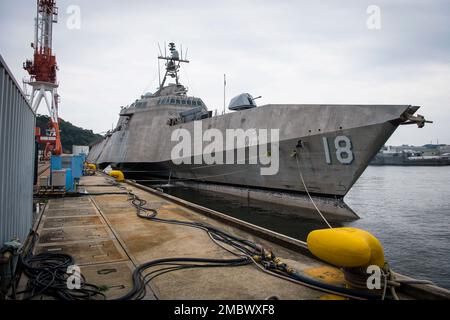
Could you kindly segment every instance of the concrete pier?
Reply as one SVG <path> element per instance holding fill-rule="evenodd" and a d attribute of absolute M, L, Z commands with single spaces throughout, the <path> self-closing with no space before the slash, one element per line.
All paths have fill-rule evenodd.
<path fill-rule="evenodd" d="M 126 194 L 111 194 L 93 195 L 96 193 L 123 192 L 125 188 L 147 201 L 147 206 L 158 210 L 158 217 L 162 218 L 205 223 L 262 245 L 271 250 L 294 268 L 305 274 L 331 284 L 343 285 L 343 275 L 340 270 L 315 259 L 307 253 L 303 242 L 270 231 L 229 217 L 217 215 L 211 210 L 166 195 L 153 193 L 147 188 L 131 183 L 123 183 L 119 186 L 110 184 L 111 178 L 100 174 L 81 178 L 82 188 L 91 195 L 86 196 L 49 199 L 36 225 L 39 239 L 35 247 L 35 253 L 46 252 L 68 253 L 74 257 L 87 281 L 105 289 L 104 293 L 108 299 L 116 298 L 128 292 L 132 285 L 132 273 L 136 266 L 148 261 L 161 258 L 188 257 L 226 259 L 236 257 L 212 241 L 205 231 L 189 227 L 162 223 L 138 217 Z M 265 299 L 275 296 L 281 299 L 337 299 L 338 297 L 264 273 L 254 264 L 236 267 L 201 268 L 182 270 L 165 274 L 153 280 L 148 287 L 146 299 L 242 299 Z"/>

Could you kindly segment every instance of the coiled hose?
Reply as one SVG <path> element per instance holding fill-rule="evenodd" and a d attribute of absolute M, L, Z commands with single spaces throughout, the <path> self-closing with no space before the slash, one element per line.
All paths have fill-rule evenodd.
<path fill-rule="evenodd" d="M 20 257 L 20 262 L 24 272 L 29 279 L 26 290 L 16 293 L 27 293 L 26 300 L 31 299 L 36 296 L 43 294 L 64 300 L 81 300 L 102 299 L 106 298 L 103 292 L 95 285 L 86 282 L 82 274 L 76 275 L 79 276 L 80 284 L 80 288 L 69 289 L 67 284 L 68 280 L 71 275 L 67 273 L 68 267 L 75 265 L 74 257 L 61 253 L 40 253 L 32 256 L 31 251 L 27 253 L 23 253 Z M 33 233 L 32 248 L 37 238 L 37 234 Z"/>

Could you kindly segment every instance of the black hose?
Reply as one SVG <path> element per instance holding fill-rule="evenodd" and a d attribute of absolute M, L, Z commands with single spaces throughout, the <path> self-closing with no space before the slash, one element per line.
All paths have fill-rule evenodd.
<path fill-rule="evenodd" d="M 191 258 L 182 257 L 178 258 L 170 258 L 158 259 L 147 262 L 140 265 L 133 271 L 132 279 L 133 281 L 133 287 L 128 293 L 121 297 L 117 298 L 117 300 L 127 300 L 132 299 L 144 290 L 145 284 L 142 277 L 142 273 L 144 270 L 157 265 L 170 262 L 194 262 L 209 263 L 209 265 L 195 266 L 198 267 L 208 267 L 231 266 L 239 266 L 246 265 L 252 263 L 251 260 L 246 257 L 231 259 L 218 259 L 196 258 Z"/>
<path fill-rule="evenodd" d="M 70 276 L 67 272 L 69 266 L 76 265 L 72 256 L 61 253 L 40 253 L 36 255 L 21 255 L 21 262 L 24 272 L 29 278 L 27 289 L 23 293 L 29 293 L 28 299 L 43 294 L 64 300 L 89 300 L 95 298 L 105 299 L 105 296 L 98 287 L 92 284 L 86 283 L 84 278 L 80 273 L 80 288 L 69 289 L 67 285 L 67 281 Z"/>
<path fill-rule="evenodd" d="M 351 297 L 360 298 L 368 300 L 380 300 L 381 296 L 376 294 L 374 294 L 360 290 L 350 289 L 329 284 L 319 281 L 313 279 L 309 277 L 301 275 L 297 271 L 290 274 L 295 280 L 299 281 L 308 285 L 327 290 L 336 294 L 342 294 L 346 296 Z"/>
<path fill-rule="evenodd" d="M 226 243 L 235 246 L 238 250 L 243 251 L 247 254 L 252 255 L 256 255 L 261 254 L 262 248 L 256 244 L 245 239 L 240 238 L 211 226 L 202 223 L 159 218 L 156 217 L 158 212 L 152 208 L 145 207 L 147 201 L 140 198 L 135 194 L 130 192 L 130 201 L 137 210 L 137 215 L 142 218 L 159 222 L 166 223 L 182 225 L 201 229 L 211 234 L 216 235 L 216 240 L 225 240 Z M 143 214 L 142 211 L 149 213 L 150 214 Z"/>

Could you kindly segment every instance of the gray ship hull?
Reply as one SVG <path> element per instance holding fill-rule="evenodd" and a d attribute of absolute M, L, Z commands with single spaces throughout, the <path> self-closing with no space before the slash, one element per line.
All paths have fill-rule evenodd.
<path fill-rule="evenodd" d="M 192 181 L 247 188 L 304 194 L 307 188 L 314 196 L 332 198 L 342 203 L 342 199 L 363 172 L 377 152 L 401 123 L 402 123 L 419 108 L 406 105 L 268 105 L 248 110 L 235 112 L 201 120 L 203 130 L 214 128 L 225 134 L 225 129 L 279 129 L 279 172 L 273 175 L 261 175 L 261 164 L 240 164 L 185 164 L 175 165 L 171 158 L 171 151 L 178 142 L 170 140 L 173 130 L 180 128 L 186 129 L 194 135 L 194 121 L 171 126 L 167 125 L 167 117 L 180 110 L 181 106 L 160 106 L 148 104 L 144 109 L 132 108 L 121 114 L 117 130 L 107 135 L 103 140 L 92 146 L 87 160 L 98 165 L 102 168 L 111 165 L 124 171 L 127 176 L 136 177 L 150 175 L 186 181 Z M 348 163 L 343 163 L 338 153 L 339 144 L 335 145 L 337 137 L 347 137 L 351 144 L 346 147 L 351 154 L 352 160 Z M 303 176 L 305 184 L 301 183 L 300 172 Z M 298 162 L 293 154 L 295 150 L 298 155 Z M 355 217 L 354 212 L 349 212 L 349 216 Z"/>

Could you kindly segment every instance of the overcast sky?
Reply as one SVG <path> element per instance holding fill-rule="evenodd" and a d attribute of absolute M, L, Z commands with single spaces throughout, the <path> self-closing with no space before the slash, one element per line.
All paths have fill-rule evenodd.
<path fill-rule="evenodd" d="M 450 143 L 450 19 L 450 1 L 425 1 L 421 0 L 395 1 L 301 1 L 228 1 L 155 1 L 57 0 L 60 21 L 54 27 L 54 49 L 60 69 L 58 76 L 61 96 L 60 117 L 82 127 L 101 132 L 108 130 L 117 120 L 120 106 L 129 104 L 145 92 L 154 92 L 158 85 L 158 44 L 172 41 L 188 49 L 189 65 L 184 65 L 181 74 L 181 82 L 189 87 L 189 93 L 202 98 L 210 109 L 223 109 L 223 73 L 227 74 L 227 99 L 243 92 L 264 96 L 257 104 L 278 103 L 314 103 L 409 104 L 422 106 L 419 112 L 435 122 L 422 129 L 412 126 L 401 126 L 390 140 L 389 144 L 423 144 L 432 142 Z M 0 0 L 0 52 L 19 81 L 27 74 L 21 67 L 24 60 L 32 57 L 33 28 L 36 5 L 35 0 Z M 381 29 L 368 29 L 367 20 L 372 16 L 366 12 L 369 5 L 376 5 L 381 9 Z M 81 14 L 81 29 L 70 29 L 67 25 L 75 15 L 67 12 L 71 5 L 79 6 Z"/>

